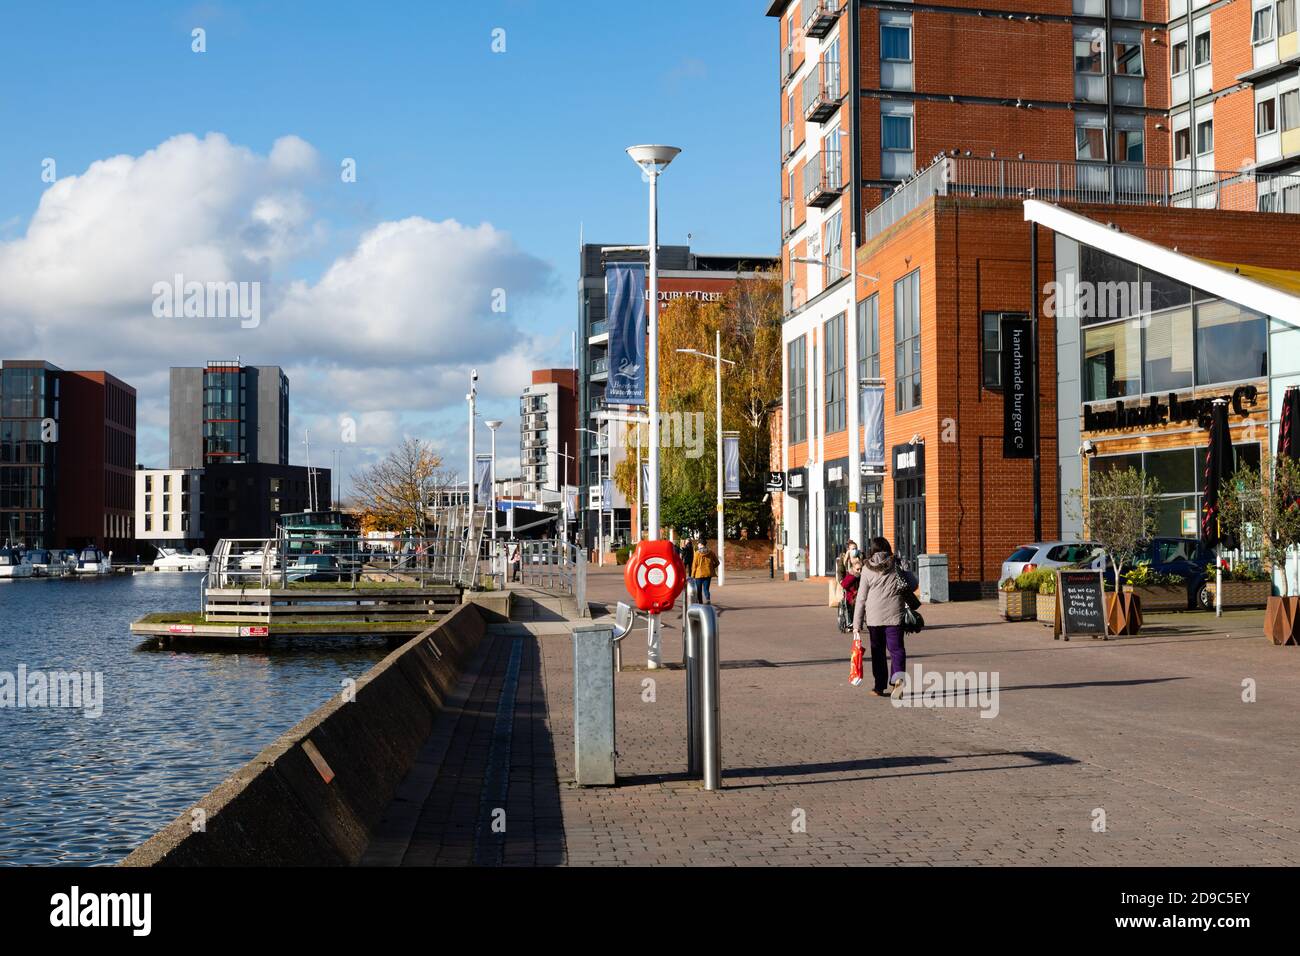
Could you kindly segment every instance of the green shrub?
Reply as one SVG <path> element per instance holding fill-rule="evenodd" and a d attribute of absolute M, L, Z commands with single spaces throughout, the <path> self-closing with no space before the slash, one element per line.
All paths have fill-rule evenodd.
<path fill-rule="evenodd" d="M 1010 576 L 1000 582 L 999 587 L 1000 590 L 1007 593 L 1013 593 L 1019 590 L 1018 583 L 1018 579 Z"/>
<path fill-rule="evenodd" d="M 1056 576 L 1054 572 L 1047 570 L 1037 572 L 1040 576 L 1037 588 L 1038 595 L 1055 595 L 1056 591 Z"/>
<path fill-rule="evenodd" d="M 1150 563 L 1142 563 L 1124 573 L 1124 584 L 1134 587 L 1153 587 L 1158 586 L 1181 585 L 1186 584 L 1183 575 L 1161 573 L 1153 569 Z"/>
<path fill-rule="evenodd" d="M 626 564 L 630 556 L 631 549 L 627 547 L 619 547 L 615 552 L 616 562 L 621 565 Z"/>
<path fill-rule="evenodd" d="M 1246 582 L 1262 582 L 1271 580 L 1269 573 L 1257 565 L 1253 564 L 1242 564 L 1234 566 L 1231 570 L 1225 569 L 1223 573 L 1223 579 Z M 1213 578 L 1214 568 L 1210 566 L 1207 570 L 1209 576 Z"/>

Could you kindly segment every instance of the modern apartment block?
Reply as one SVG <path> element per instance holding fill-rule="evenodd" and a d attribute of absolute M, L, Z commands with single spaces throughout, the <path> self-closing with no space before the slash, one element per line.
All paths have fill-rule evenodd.
<path fill-rule="evenodd" d="M 161 547 L 191 550 L 203 542 L 201 481 L 203 469 L 140 469 L 135 472 L 135 524 L 137 540 Z"/>
<path fill-rule="evenodd" d="M 608 376 L 608 332 L 606 323 L 605 264 L 621 262 L 649 262 L 645 249 L 599 244 L 583 244 L 580 249 L 578 292 L 578 397 L 578 473 L 581 536 L 588 548 L 596 543 L 602 479 L 607 478 L 628 453 L 620 440 L 609 447 L 607 413 L 626 416 L 631 410 L 623 406 L 609 406 L 604 399 Z M 771 256 L 711 255 L 693 253 L 689 246 L 660 245 L 658 255 L 658 307 L 662 312 L 672 301 L 685 297 L 717 302 L 741 279 L 774 275 L 779 263 Z M 630 540 L 633 521 L 628 500 L 614 486 L 611 497 L 613 537 Z M 611 519 L 607 511 L 603 520 L 606 537 L 610 535 Z"/>
<path fill-rule="evenodd" d="M 170 370 L 170 468 L 194 468 L 217 463 L 249 463 L 288 464 L 289 437 L 289 381 L 278 366 L 244 366 L 239 359 L 210 361 L 203 368 L 175 367 Z"/>
<path fill-rule="evenodd" d="M 1300 211 L 1300 178 L 1293 174 L 1300 118 L 1293 0 L 1040 0 L 1013 0 L 995 8 L 973 3 L 914 4 L 892 0 L 775 0 L 766 12 L 778 22 L 779 141 L 785 364 L 785 569 L 788 574 L 826 574 L 844 541 L 884 533 L 909 553 L 936 552 L 957 540 L 939 531 L 941 500 L 951 501 L 957 474 L 986 459 L 978 443 L 954 466 L 945 453 L 1001 429 L 1001 386 L 986 380 L 984 348 L 1001 351 L 999 315 L 1032 315 L 1029 227 L 1011 214 L 999 223 L 1021 223 L 1005 247 L 985 231 L 985 249 L 1013 250 L 1002 260 L 967 243 L 993 220 L 972 213 L 981 203 L 1037 200 L 1093 208 L 1142 207 L 1145 234 L 1159 236 L 1162 209 L 1190 207 L 1175 233 L 1186 251 L 1195 241 L 1224 261 L 1247 261 L 1238 237 L 1250 229 L 1222 213 Z M 863 468 L 862 382 L 885 386 L 886 473 Z M 996 553 L 1004 538 L 984 537 L 984 513 L 1007 539 L 1034 533 L 1014 508 L 995 515 L 982 502 L 965 503 L 959 522 L 981 521 L 981 543 Z M 1079 416 L 1077 370 L 1056 407 L 1055 382 L 1041 380 L 1043 408 L 1074 422 Z M 960 401 L 968 431 L 937 446 L 946 413 Z M 932 220 L 922 249 L 907 237 L 918 220 Z M 963 553 L 965 581 L 990 573 Z M 949 404 L 947 389 L 969 387 L 977 392 Z M 1024 494 L 1023 476 L 1013 469 L 1015 481 L 997 485 Z M 1050 465 L 1045 494 L 1062 494 Z M 1046 322 L 1039 348 L 1048 350 L 1055 330 Z M 1050 277 L 1051 256 L 1044 254 L 1038 282 Z M 953 296 L 967 302 L 967 311 L 948 313 Z M 976 271 L 957 268 L 960 254 Z"/>
<path fill-rule="evenodd" d="M 533 371 L 532 380 L 520 396 L 520 459 L 522 478 L 520 491 L 523 497 L 538 504 L 562 502 L 564 487 L 578 484 L 578 467 L 579 442 L 576 429 L 578 400 L 577 371 L 573 369 L 542 369 Z"/>
<path fill-rule="evenodd" d="M 7 360 L 0 364 L 0 539 L 29 547 L 74 548 L 90 544 L 125 555 L 133 539 L 136 390 L 105 371 L 65 371 L 45 361 Z"/>

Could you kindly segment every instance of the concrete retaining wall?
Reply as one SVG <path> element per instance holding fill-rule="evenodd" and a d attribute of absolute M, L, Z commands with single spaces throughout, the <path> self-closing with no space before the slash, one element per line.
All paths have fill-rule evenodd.
<path fill-rule="evenodd" d="M 340 693 L 283 735 L 127 857 L 122 866 L 352 865 L 360 859 L 372 832 L 432 730 L 435 719 L 455 687 L 461 671 L 486 631 L 484 617 L 475 605 L 462 605 L 441 621 L 379 662 L 356 683 L 354 701 L 345 701 Z"/>

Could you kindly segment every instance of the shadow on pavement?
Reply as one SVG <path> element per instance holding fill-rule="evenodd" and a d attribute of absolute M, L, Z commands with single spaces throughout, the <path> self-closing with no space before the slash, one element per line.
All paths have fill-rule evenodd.
<path fill-rule="evenodd" d="M 754 777 L 799 777 L 826 774 L 837 774 L 861 771 L 927 767 L 943 769 L 928 769 L 910 773 L 884 773 L 853 777 L 830 777 L 822 779 L 797 781 L 772 780 L 761 783 L 741 784 L 725 784 L 725 790 L 852 782 L 937 774 L 980 772 L 1058 766 L 1080 763 L 1077 759 L 1054 752 L 1026 751 L 1002 751 L 939 756 L 925 755 L 870 758 L 854 760 L 756 768 L 733 768 L 722 771 L 724 780 Z M 955 766 L 958 761 L 987 759 L 998 757 L 1018 757 L 1031 762 L 1024 763 L 999 764 L 994 766 Z"/>

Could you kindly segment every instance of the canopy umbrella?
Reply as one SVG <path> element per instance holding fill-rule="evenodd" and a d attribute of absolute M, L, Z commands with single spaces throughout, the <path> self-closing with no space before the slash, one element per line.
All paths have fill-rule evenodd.
<path fill-rule="evenodd" d="M 1277 455 L 1300 460 L 1300 386 L 1291 385 L 1286 388 L 1282 401 L 1280 417 Z"/>
<path fill-rule="evenodd" d="M 1227 401 L 1217 398 L 1213 403 L 1209 423 L 1209 443 L 1205 454 L 1202 486 L 1203 496 L 1201 514 L 1201 538 L 1205 547 L 1212 548 L 1221 545 L 1232 551 L 1237 547 L 1237 541 L 1230 535 L 1224 535 L 1220 528 L 1220 516 L 1219 495 L 1221 484 L 1231 476 L 1233 469 L 1233 454 L 1227 416 Z"/>

